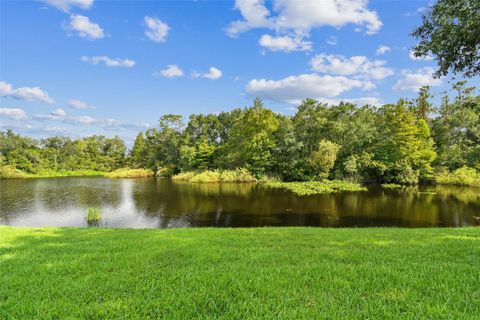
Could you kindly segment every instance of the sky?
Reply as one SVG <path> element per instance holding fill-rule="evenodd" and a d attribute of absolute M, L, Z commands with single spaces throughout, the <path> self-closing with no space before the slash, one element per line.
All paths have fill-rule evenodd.
<path fill-rule="evenodd" d="M 16 132 L 37 138 L 55 135 L 65 135 L 75 138 L 95 134 L 110 136 L 118 135 L 131 145 L 137 133 L 156 126 L 161 115 L 171 113 L 187 116 L 193 113 L 214 113 L 251 105 L 255 97 L 261 97 L 267 107 L 285 115 L 293 114 L 301 101 L 308 97 L 328 103 L 337 103 L 342 100 L 360 104 L 380 105 L 397 101 L 400 97 L 413 98 L 421 86 L 430 85 L 434 94 L 448 89 L 450 78 L 434 79 L 435 61 L 429 57 L 422 59 L 414 58 L 410 51 L 416 40 L 409 35 L 421 22 L 421 15 L 430 6 L 428 1 L 309 0 L 301 1 L 274 0 L 198 1 L 117 1 L 81 0 L 4 1 L 0 1 L 0 130 L 12 129 Z M 479 86 L 479 79 L 472 79 L 470 84 Z"/>

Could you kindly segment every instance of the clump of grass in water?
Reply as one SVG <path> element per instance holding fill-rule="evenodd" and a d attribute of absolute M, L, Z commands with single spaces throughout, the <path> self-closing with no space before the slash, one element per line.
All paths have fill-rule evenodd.
<path fill-rule="evenodd" d="M 101 221 L 101 213 L 99 209 L 97 208 L 88 208 L 87 211 L 86 221 L 88 226 L 99 226 Z"/>

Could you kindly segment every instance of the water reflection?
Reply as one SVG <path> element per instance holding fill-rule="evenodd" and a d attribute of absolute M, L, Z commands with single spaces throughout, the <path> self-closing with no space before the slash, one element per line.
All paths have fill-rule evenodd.
<path fill-rule="evenodd" d="M 473 188 L 444 186 L 430 187 L 408 187 L 394 190 L 371 186 L 368 191 L 301 197 L 280 189 L 270 189 L 261 185 L 249 183 L 239 184 L 198 184 L 151 178 L 139 179 L 68 178 L 0 181 L 0 193 L 1 199 L 0 224 L 31 226 L 86 226 L 85 214 L 88 207 L 99 207 L 104 217 L 103 225 L 111 227 L 158 228 L 205 226 L 232 227 L 277 226 L 321 226 L 338 227 L 395 226 L 399 227 L 460 226 L 480 224 L 480 188 Z"/>

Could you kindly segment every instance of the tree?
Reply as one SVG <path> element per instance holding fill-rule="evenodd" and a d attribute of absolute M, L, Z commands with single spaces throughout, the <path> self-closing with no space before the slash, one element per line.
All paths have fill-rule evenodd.
<path fill-rule="evenodd" d="M 314 173 L 318 178 L 323 179 L 328 178 L 329 174 L 335 163 L 340 146 L 330 141 L 326 140 L 321 140 L 319 143 L 318 149 L 311 154 L 308 161 Z"/>
<path fill-rule="evenodd" d="M 253 173 L 258 175 L 267 171 L 272 165 L 272 155 L 275 144 L 274 134 L 278 129 L 279 122 L 271 110 L 264 108 L 262 101 L 256 98 L 252 107 L 247 109 L 236 119 L 232 128 L 230 136 L 224 150 L 227 161 L 231 168 L 240 167 L 245 167 Z"/>
<path fill-rule="evenodd" d="M 147 153 L 148 151 L 146 147 L 146 143 L 144 135 L 141 131 L 137 136 L 134 143 L 129 155 L 129 162 L 132 167 L 137 168 L 146 168 L 148 167 L 147 160 Z"/>
<path fill-rule="evenodd" d="M 432 53 L 438 63 L 438 69 L 435 74 L 438 77 L 447 75 L 450 69 L 454 74 L 461 73 L 468 77 L 473 77 L 480 74 L 480 1 L 476 0 L 438 0 L 422 18 L 422 25 L 413 31 L 412 35 L 421 41 L 414 47 L 413 52 L 416 57 L 425 57 Z"/>

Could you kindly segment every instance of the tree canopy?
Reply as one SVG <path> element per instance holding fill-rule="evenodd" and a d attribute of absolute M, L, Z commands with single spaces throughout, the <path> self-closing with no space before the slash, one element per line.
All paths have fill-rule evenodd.
<path fill-rule="evenodd" d="M 438 65 L 438 69 L 435 74 L 437 77 L 447 75 L 449 71 L 455 73 L 463 73 L 464 76 L 469 77 L 480 75 L 480 0 L 438 0 L 428 11 L 422 18 L 422 25 L 415 29 L 412 34 L 420 42 L 413 48 L 413 54 L 417 57 L 425 57 L 431 54 L 435 57 Z"/>

